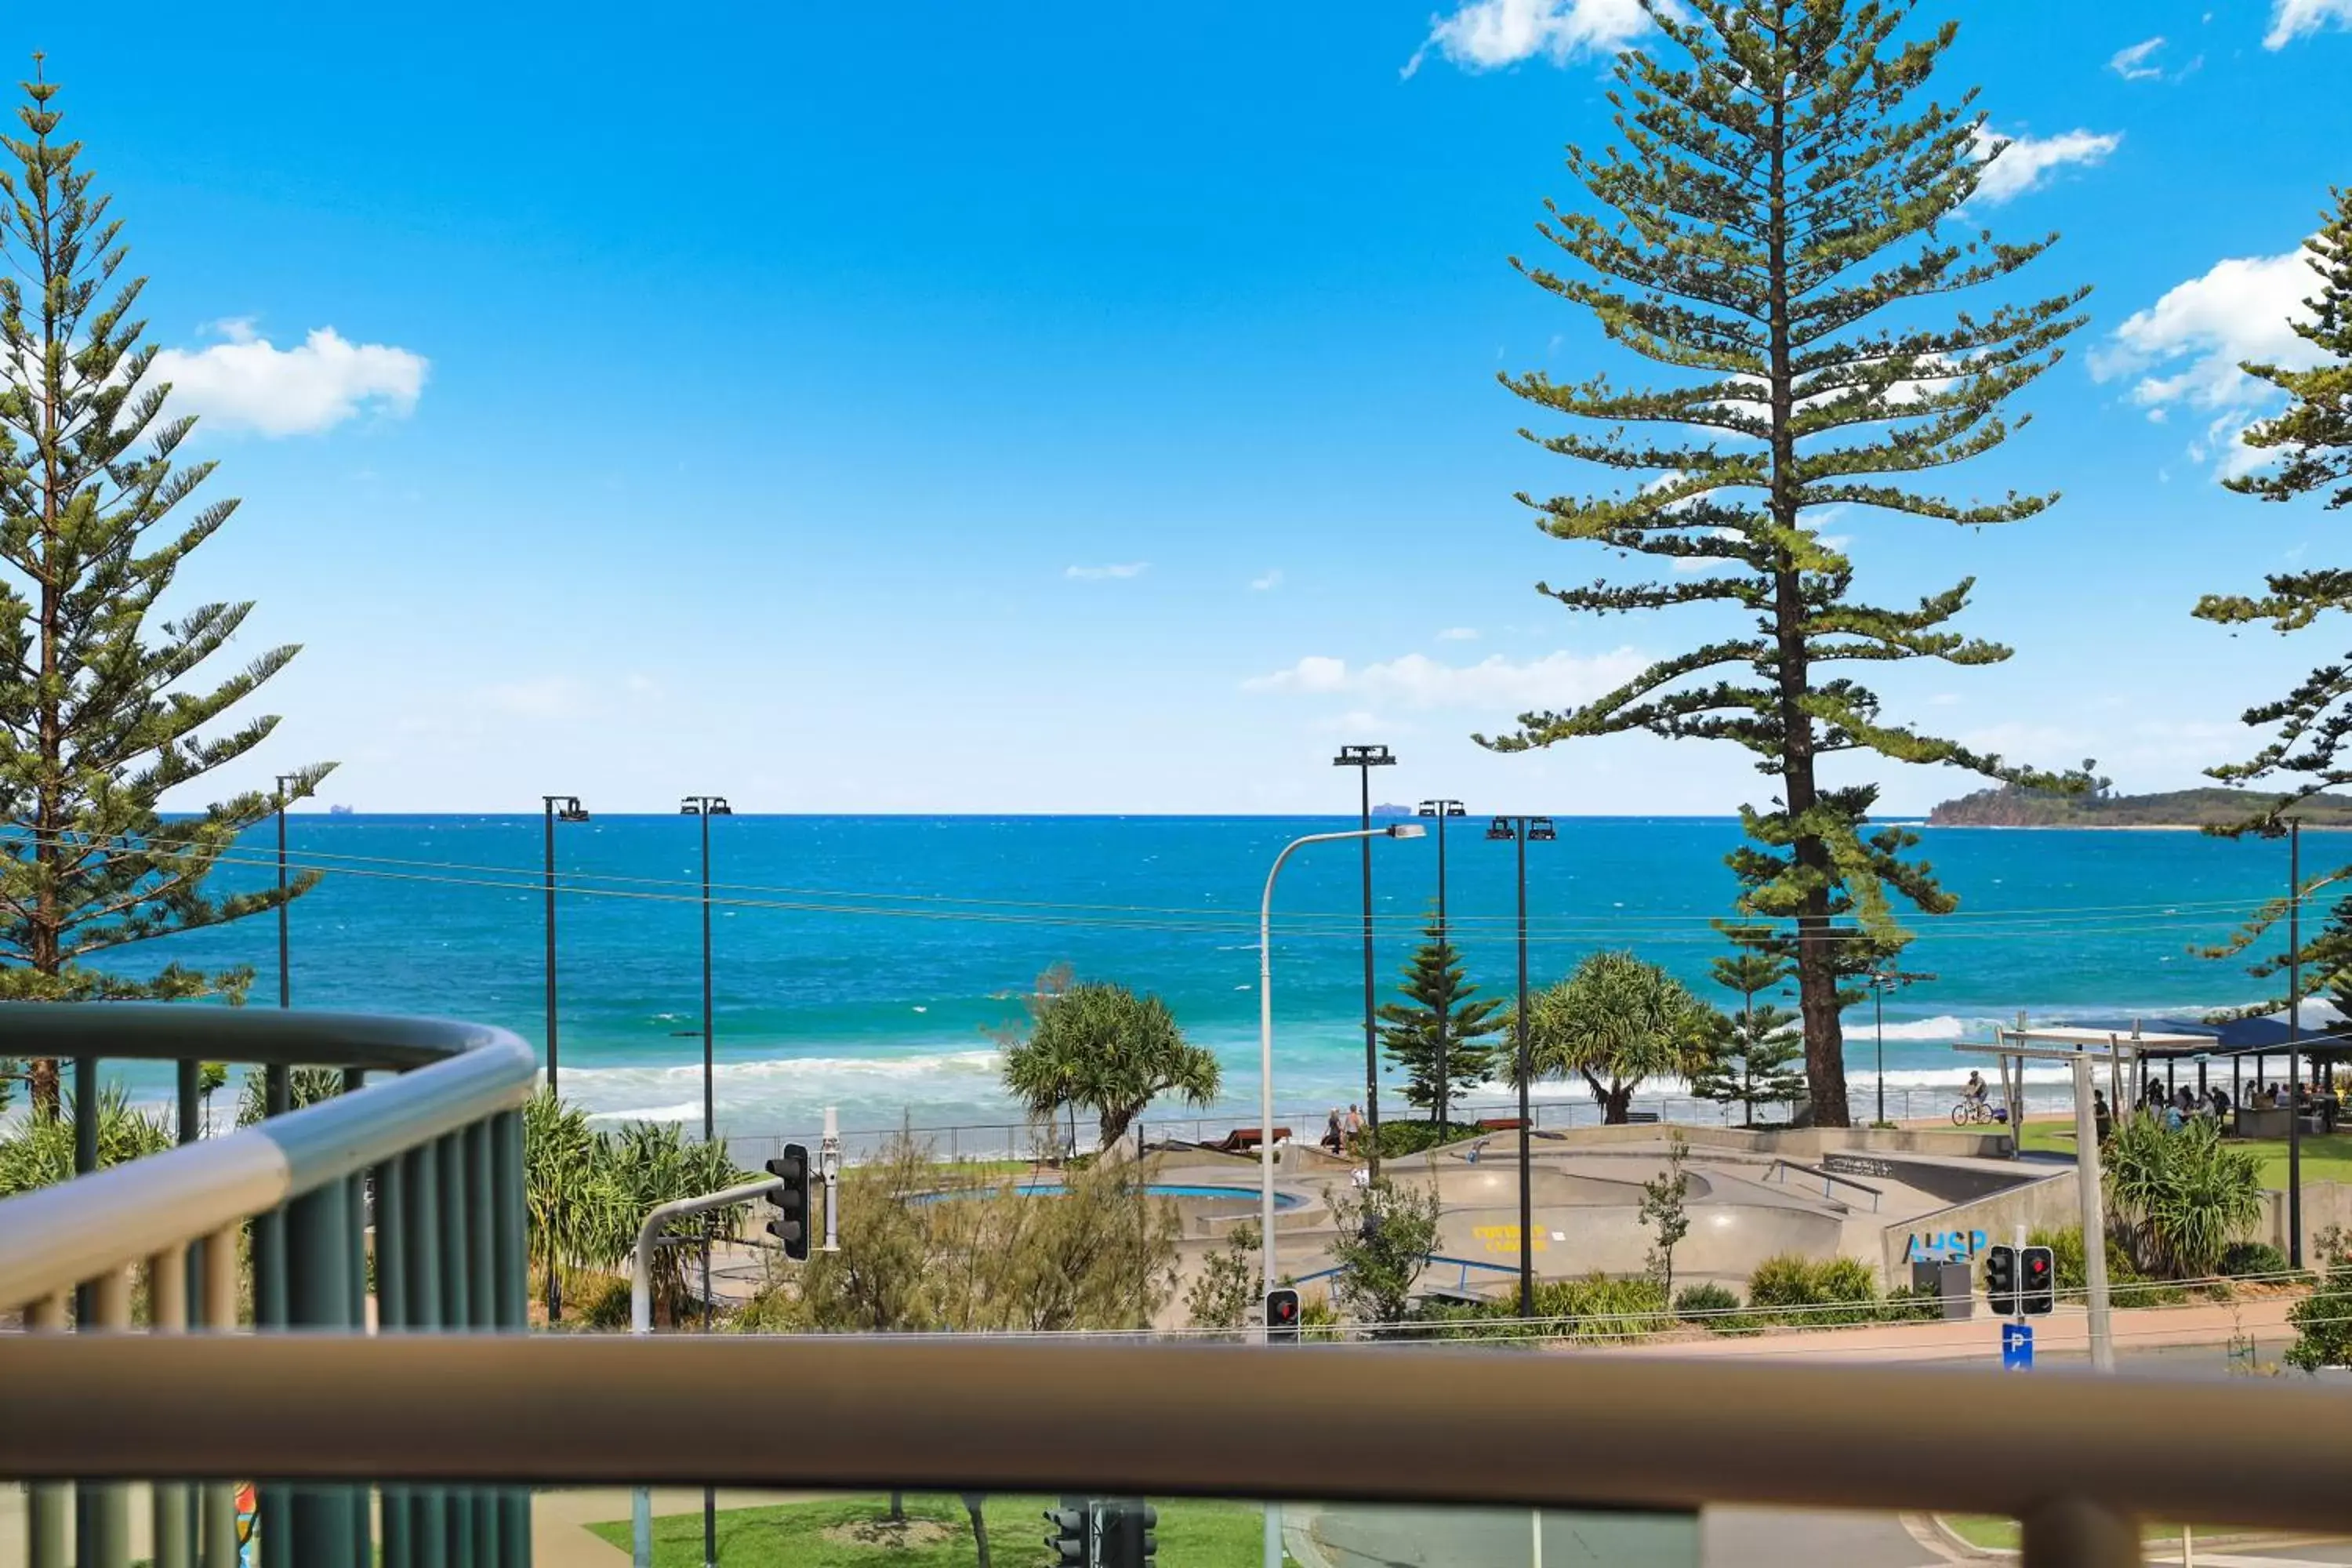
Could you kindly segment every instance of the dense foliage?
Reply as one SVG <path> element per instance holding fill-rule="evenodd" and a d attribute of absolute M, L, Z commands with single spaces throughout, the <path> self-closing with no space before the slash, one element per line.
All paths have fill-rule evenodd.
<path fill-rule="evenodd" d="M 2055 237 L 2000 244 L 1964 211 L 1983 174 L 1988 137 L 1974 90 L 1920 101 L 1958 24 L 1905 37 L 1913 2 L 1641 0 L 1664 45 L 1619 55 L 1611 96 L 1624 144 L 1599 156 L 1571 146 L 1568 166 L 1592 200 L 1583 211 L 1549 205 L 1540 230 L 1566 267 L 1522 266 L 1538 287 L 1587 311 L 1613 344 L 1676 374 L 1654 387 L 1620 384 L 1604 374 L 1565 385 L 1537 371 L 1505 383 L 1545 414 L 1597 423 L 1528 438 L 1633 482 L 1595 495 L 1519 498 L 1549 533 L 1672 567 L 1659 579 L 1538 587 L 1573 611 L 1606 616 L 1696 606 L 1710 612 L 1703 638 L 1580 709 L 1522 714 L 1517 732 L 1489 742 L 1507 752 L 1629 731 L 1738 743 L 1778 785 L 1769 807 L 1743 811 L 1749 842 L 1733 859 L 1742 919 L 1769 923 L 1797 970 L 1813 1114 L 1822 1125 L 1848 1124 L 1839 1013 L 1840 963 L 1853 953 L 1848 917 L 1885 942 L 1895 932 L 1889 891 L 1934 914 L 1955 907 L 1901 829 L 1867 827 L 1876 785 L 1823 784 L 1822 760 L 1851 752 L 2028 780 L 2000 760 L 1885 718 L 1878 695 L 1840 669 L 1925 658 L 1969 667 L 2005 659 L 2009 649 L 1949 630 L 1973 586 L 1968 580 L 1901 607 L 1862 600 L 1847 543 L 1823 530 L 1832 507 L 1971 526 L 2030 519 L 2055 499 L 2041 493 L 1958 502 L 1919 488 L 1926 475 L 1994 450 L 2011 432 L 1999 407 L 2055 363 L 2084 291 L 1930 316 L 1941 297 L 1999 282 L 2042 254 Z"/>
<path fill-rule="evenodd" d="M 1796 1015 L 1768 1001 L 1759 1005 L 1759 995 L 1782 984 L 1792 973 L 1786 962 L 1761 952 L 1744 951 L 1713 959 L 1710 972 L 1717 984 L 1741 995 L 1741 1005 L 1737 1012 L 1718 1014 L 1706 1048 L 1690 1080 L 1696 1097 L 1740 1108 L 1744 1125 L 1754 1125 L 1757 1105 L 1795 1104 L 1805 1098 L 1802 1036 Z"/>
<path fill-rule="evenodd" d="M 70 1097 L 57 1118 L 27 1118 L 0 1131 L 0 1198 L 67 1181 L 74 1176 L 78 1118 Z M 131 1108 L 120 1085 L 103 1089 L 98 1111 L 97 1151 L 100 1169 L 167 1150 L 177 1141 L 165 1120 Z"/>
<path fill-rule="evenodd" d="M 2105 1186 L 2118 1235 L 2142 1274 L 2170 1279 L 2201 1279 L 2216 1274 L 2230 1245 L 2242 1238 L 2261 1215 L 2260 1164 L 2252 1152 L 2223 1142 L 2218 1126 L 2200 1117 L 2174 1131 L 2143 1110 L 2118 1121 L 2103 1153 Z"/>
<path fill-rule="evenodd" d="M 1011 1179 L 992 1181 L 937 1162 L 929 1146 L 901 1134 L 876 1162 L 844 1173 L 838 1252 L 818 1252 L 766 1291 L 742 1326 L 822 1331 L 952 1331 L 1106 1330 L 1147 1327 L 1172 1290 L 1180 1222 L 1172 1205 L 1148 1193 L 1146 1173 L 1133 1160 L 1097 1160 L 1046 1191 Z"/>

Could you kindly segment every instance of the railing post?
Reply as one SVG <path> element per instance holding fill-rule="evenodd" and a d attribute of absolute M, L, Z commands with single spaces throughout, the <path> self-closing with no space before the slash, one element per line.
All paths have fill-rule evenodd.
<path fill-rule="evenodd" d="M 499 1267 L 491 1128 L 489 1121 L 476 1121 L 462 1132 L 466 1173 L 464 1191 L 467 1212 L 466 1270 L 469 1309 L 465 1326 L 476 1333 L 497 1328 L 501 1272 Z M 490 1568 L 498 1563 L 501 1494 L 499 1489 L 477 1487 L 470 1491 L 472 1563 L 478 1568 Z"/>
<path fill-rule="evenodd" d="M 76 1568 L 129 1568 L 129 1496 L 122 1482 L 76 1482 Z M 115 1268 L 91 1280 L 85 1293 L 91 1315 L 77 1326 L 79 1331 L 119 1332 L 130 1328 L 131 1279 L 128 1268 Z"/>
<path fill-rule="evenodd" d="M 152 1488 L 152 1551 L 154 1568 L 189 1568 L 192 1545 L 188 1485 L 179 1482 L 156 1482 Z M 188 1320 L 187 1248 L 173 1247 L 152 1256 L 147 1267 L 152 1331 L 161 1334 L 184 1333 Z"/>
<path fill-rule="evenodd" d="M 442 1322 L 440 1168 L 442 1150 L 437 1142 L 409 1151 L 401 1159 L 406 1228 L 404 1249 L 407 1295 L 404 1326 L 413 1331 L 431 1331 Z M 408 1488 L 411 1544 L 415 1568 L 447 1568 L 449 1489 L 437 1485 Z"/>
<path fill-rule="evenodd" d="M 464 1332 L 473 1322 L 469 1295 L 471 1252 L 469 1238 L 468 1167 L 466 1133 L 459 1131 L 436 1140 L 433 1152 L 438 1166 L 440 1327 L 451 1331 Z M 470 1488 L 444 1488 L 446 1562 L 449 1568 L 485 1568 L 475 1556 L 474 1499 Z"/>
<path fill-rule="evenodd" d="M 409 1271 L 407 1265 L 409 1233 L 404 1159 L 395 1158 L 374 1169 L 373 1255 L 375 1270 L 376 1331 L 379 1334 L 399 1331 L 408 1326 Z M 381 1489 L 383 1525 L 383 1562 L 385 1568 L 414 1568 L 415 1555 L 410 1488 L 387 1485 Z"/>
<path fill-rule="evenodd" d="M 69 1492 L 64 1483 L 40 1482 L 29 1487 L 27 1529 L 29 1568 L 68 1568 L 67 1549 Z M 66 1329 L 68 1318 L 65 1297 L 58 1294 L 28 1305 L 26 1311 L 26 1328 L 35 1332 L 58 1332 Z"/>
<path fill-rule="evenodd" d="M 492 1118 L 488 1131 L 493 1177 L 490 1195 L 496 1269 L 496 1323 L 500 1331 L 528 1333 L 529 1263 L 525 1195 L 523 1118 L 520 1112 L 508 1111 Z M 530 1568 L 530 1489 L 506 1489 L 499 1498 L 496 1561 L 499 1568 Z"/>
<path fill-rule="evenodd" d="M 238 1330 L 240 1291 L 238 1246 L 244 1226 L 232 1225 L 208 1236 L 200 1243 L 202 1324 L 210 1332 L 229 1333 Z M 236 1492 L 233 1484 L 208 1481 L 199 1491 L 199 1552 L 202 1568 L 238 1568 L 240 1554 L 236 1531 Z"/>
<path fill-rule="evenodd" d="M 349 1297 L 348 1206 L 343 1183 L 334 1182 L 297 1198 L 287 1208 L 289 1327 L 348 1331 L 352 1312 Z M 281 1543 L 264 1538 L 265 1552 L 273 1564 L 300 1564 L 302 1568 L 357 1568 L 352 1488 L 310 1485 L 289 1489 L 290 1535 Z"/>

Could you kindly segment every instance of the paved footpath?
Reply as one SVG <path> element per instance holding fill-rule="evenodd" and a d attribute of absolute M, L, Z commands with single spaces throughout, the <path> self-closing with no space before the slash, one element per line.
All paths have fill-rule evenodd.
<path fill-rule="evenodd" d="M 1646 1342 L 1622 1345 L 1564 1347 L 1570 1352 L 1673 1357 L 1828 1358 L 1863 1362 L 2000 1362 L 2000 1320 L 1982 1317 L 1964 1321 L 1866 1325 L 1850 1328 Z M 2269 1355 L 2295 1337 L 2286 1320 L 2293 1298 L 2274 1297 L 2232 1304 L 2119 1309 L 2112 1313 L 2113 1335 L 2119 1360 L 2151 1352 L 2210 1348 L 2215 1366 L 2223 1365 L 2223 1351 L 2234 1338 L 2250 1337 Z M 2032 1321 L 2037 1357 L 2084 1358 L 2089 1350 L 2088 1312 L 2071 1307 Z"/>

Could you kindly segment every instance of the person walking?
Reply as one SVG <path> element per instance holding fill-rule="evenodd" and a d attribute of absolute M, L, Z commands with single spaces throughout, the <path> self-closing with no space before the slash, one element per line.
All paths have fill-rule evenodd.
<path fill-rule="evenodd" d="M 2095 1137 L 2097 1143 L 2104 1147 L 2111 1135 L 2113 1121 L 2111 1109 L 2105 1098 L 2103 1090 L 2094 1089 L 2094 1114 Z"/>
<path fill-rule="evenodd" d="M 1323 1146 L 1336 1153 L 1340 1152 L 1344 1147 L 1341 1113 L 1338 1108 L 1333 1108 L 1328 1114 L 1326 1132 L 1322 1141 Z"/>

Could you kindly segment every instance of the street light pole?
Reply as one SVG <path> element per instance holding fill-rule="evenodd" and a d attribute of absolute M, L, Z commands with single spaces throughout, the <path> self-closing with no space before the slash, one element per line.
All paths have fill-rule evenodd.
<path fill-rule="evenodd" d="M 556 925 L 555 831 L 557 822 L 586 822 L 590 816 L 575 795 L 543 795 L 544 836 L 545 958 L 545 1031 L 548 1093 L 551 1101 L 558 1097 L 558 1005 Z M 548 1237 L 548 1263 L 545 1300 L 550 1324 L 561 1322 L 562 1300 L 560 1261 L 556 1235 Z M 556 1194 L 558 1222 L 555 1229 L 560 1236 L 562 1195 Z"/>
<path fill-rule="evenodd" d="M 1378 1096 L 1378 1063 L 1375 1005 L 1376 983 L 1374 948 L 1370 839 L 1372 836 L 1369 781 L 1370 768 L 1395 764 L 1396 759 L 1386 745 L 1343 745 L 1333 764 L 1358 768 L 1361 792 L 1361 812 L 1359 837 L 1361 840 L 1361 862 L 1363 956 L 1363 1021 L 1366 1058 L 1366 1118 L 1369 1144 L 1368 1166 L 1370 1176 L 1377 1179 L 1380 1170 L 1380 1138 Z"/>
<path fill-rule="evenodd" d="M 1517 1003 L 1515 1017 L 1515 1054 L 1520 1128 L 1518 1163 L 1520 1270 L 1519 1316 L 1524 1320 L 1535 1317 L 1532 1231 L 1531 1150 L 1533 1125 L 1531 1109 L 1532 1069 L 1528 1029 L 1528 987 L 1526 845 L 1529 842 L 1551 842 L 1557 837 L 1553 822 L 1547 816 L 1499 816 L 1493 818 L 1486 836 L 1490 840 L 1513 840 L 1517 847 Z"/>
<path fill-rule="evenodd" d="M 1419 816 L 1435 819 L 1437 852 L 1437 932 L 1442 954 L 1448 950 L 1446 849 L 1446 820 L 1465 816 L 1465 807 L 1460 801 L 1443 799 L 1420 802 Z M 1434 1061 L 1435 1107 L 1439 1142 L 1443 1143 L 1450 1119 L 1449 1050 L 1450 1009 L 1442 1006 L 1437 1010 Z"/>
<path fill-rule="evenodd" d="M 1259 991 L 1261 1005 L 1261 1119 L 1258 1131 L 1261 1184 L 1261 1239 L 1263 1301 L 1279 1283 L 1276 1239 L 1273 1058 L 1271 913 L 1276 887 L 1282 868 L 1291 855 L 1307 845 L 1356 838 L 1364 840 L 1367 853 L 1372 837 L 1416 838 L 1426 831 L 1418 824 L 1397 824 L 1383 829 L 1308 835 L 1287 843 L 1278 853 L 1269 871 L 1261 902 Z M 1268 1503 L 1264 1513 L 1263 1568 L 1283 1568 L 1284 1551 L 1278 1506 Z M 1260 1335 L 1267 1333 L 1262 1311 Z"/>
<path fill-rule="evenodd" d="M 715 816 L 733 814 L 724 796 L 689 795 L 682 799 L 681 814 L 698 816 L 700 831 L 702 964 L 703 1106 L 703 1139 L 706 1144 L 715 1140 L 714 1040 L 709 844 L 709 818 Z M 712 1568 L 718 1562 L 715 1525 L 715 1489 L 706 1486 L 704 1492 L 704 1552 L 706 1568 Z M 709 1333 L 712 1321 L 710 1247 L 707 1226 L 701 1237 L 700 1257 L 704 1329 Z"/>
<path fill-rule="evenodd" d="M 1875 1016 L 1876 1124 L 1883 1124 L 1886 1121 L 1885 1090 L 1884 1051 L 1884 995 L 1890 978 L 1882 972 L 1874 972 L 1871 977 Z"/>

